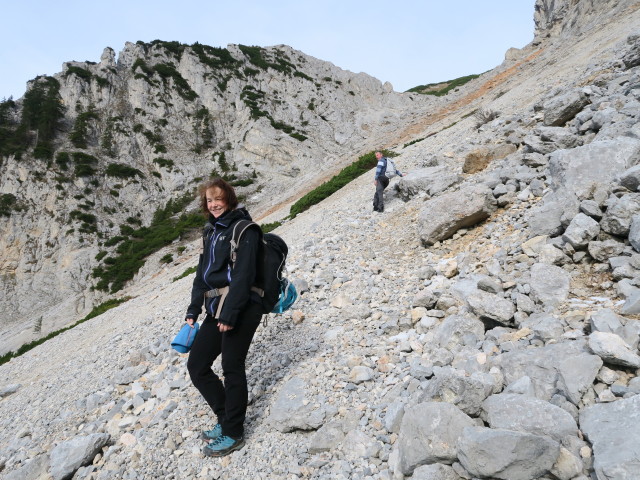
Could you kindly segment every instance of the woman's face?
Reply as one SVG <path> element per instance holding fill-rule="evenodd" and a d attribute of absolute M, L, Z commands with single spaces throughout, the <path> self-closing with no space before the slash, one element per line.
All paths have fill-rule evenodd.
<path fill-rule="evenodd" d="M 228 205 L 224 193 L 220 188 L 216 187 L 212 187 L 206 191 L 206 196 L 207 208 L 210 213 L 216 218 L 220 217 L 224 213 L 228 210 Z"/>

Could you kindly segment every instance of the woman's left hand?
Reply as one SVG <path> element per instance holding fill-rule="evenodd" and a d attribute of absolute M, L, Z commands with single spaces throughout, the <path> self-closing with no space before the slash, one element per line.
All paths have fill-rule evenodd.
<path fill-rule="evenodd" d="M 227 325 L 221 322 L 218 322 L 217 325 L 219 329 L 220 332 L 225 332 L 229 331 L 233 329 L 233 327 L 229 325 Z"/>

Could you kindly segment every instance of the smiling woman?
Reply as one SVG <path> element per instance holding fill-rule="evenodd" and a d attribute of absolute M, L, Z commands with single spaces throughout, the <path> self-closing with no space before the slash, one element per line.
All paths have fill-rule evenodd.
<path fill-rule="evenodd" d="M 248 229 L 237 244 L 232 245 L 232 233 L 237 223 L 252 219 L 246 209 L 238 206 L 238 199 L 232 186 L 221 178 L 216 178 L 202 184 L 198 189 L 201 208 L 207 219 L 202 253 L 193 283 L 190 302 L 185 318 L 187 325 L 195 328 L 204 303 L 205 317 L 191 348 L 187 364 L 191 380 L 215 415 L 217 422 L 211 430 L 201 432 L 201 438 L 209 442 L 203 449 L 204 455 L 218 457 L 226 455 L 245 446 L 244 425 L 248 399 L 248 390 L 245 366 L 245 360 L 254 335 L 262 317 L 261 296 L 251 287 L 255 284 L 260 236 L 256 229 Z M 220 355 L 224 381 L 212 370 L 213 363 Z M 238 254 L 233 263 L 231 259 L 237 249 Z"/>

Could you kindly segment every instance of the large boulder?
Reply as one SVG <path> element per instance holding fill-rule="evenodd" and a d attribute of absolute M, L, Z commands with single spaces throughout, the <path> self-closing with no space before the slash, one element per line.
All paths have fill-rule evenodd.
<path fill-rule="evenodd" d="M 422 396 L 420 400 L 427 401 L 440 401 L 454 404 L 464 412 L 469 415 L 477 415 L 481 408 L 483 402 L 492 392 L 494 386 L 492 377 L 488 374 L 483 374 L 476 372 L 470 375 L 463 370 L 459 370 L 449 367 L 436 368 L 434 377 L 429 380 Z"/>
<path fill-rule="evenodd" d="M 435 243 L 449 238 L 460 229 L 473 226 L 487 219 L 496 209 L 496 201 L 490 188 L 484 185 L 469 185 L 457 191 L 441 195 L 426 202 L 420 214 L 419 223 L 420 238 L 423 246 L 428 247 Z"/>
<path fill-rule="evenodd" d="M 634 216 L 640 214 L 640 193 L 630 193 L 618 198 L 613 196 L 610 200 L 609 205 L 600 223 L 602 230 L 613 235 L 625 237 L 629 234 Z"/>
<path fill-rule="evenodd" d="M 623 399 L 610 403 L 600 403 L 585 409 L 580 413 L 580 427 L 582 431 L 593 446 L 594 460 L 594 469 L 598 479 L 637 480 L 640 466 L 640 395 L 636 395 L 627 399 Z"/>
<path fill-rule="evenodd" d="M 585 93 L 580 90 L 575 90 L 568 92 L 563 92 L 543 102 L 544 117 L 543 122 L 545 126 L 564 126 L 567 122 L 575 117 L 583 108 L 589 104 L 589 99 Z"/>
<path fill-rule="evenodd" d="M 590 241 L 596 237 L 600 231 L 600 227 L 597 221 L 583 213 L 578 213 L 570 223 L 562 237 L 564 241 L 572 245 L 576 249 L 583 249 L 587 247 Z"/>
<path fill-rule="evenodd" d="M 548 192 L 544 196 L 541 205 L 533 208 L 527 213 L 525 217 L 534 236 L 546 235 L 554 237 L 561 234 L 564 230 L 563 220 L 566 218 L 572 218 L 578 214 L 580 203 L 575 195 L 569 191 L 561 190 Z"/>
<path fill-rule="evenodd" d="M 549 168 L 550 174 L 550 185 L 553 190 L 563 190 L 574 193 L 581 200 L 587 199 L 593 194 L 594 188 L 604 184 L 612 183 L 629 168 L 640 162 L 640 140 L 627 137 L 621 137 L 611 140 L 596 141 L 586 145 L 572 149 L 555 151 L 550 156 Z"/>
<path fill-rule="evenodd" d="M 276 399 L 271 409 L 269 420 L 274 427 L 281 432 L 290 432 L 296 430 L 314 430 L 319 428 L 323 423 L 326 413 L 323 407 L 315 402 L 309 400 L 310 393 L 303 379 L 299 377 L 294 377 L 284 384 L 279 391 Z"/>
<path fill-rule="evenodd" d="M 458 457 L 460 462 L 471 475 L 475 477 L 508 480 L 533 480 L 541 477 L 550 471 L 558 458 L 560 451 L 559 443 L 547 437 L 520 432 L 500 429 L 492 429 L 474 426 L 465 428 L 458 443 Z"/>
<path fill-rule="evenodd" d="M 497 356 L 493 364 L 502 370 L 506 384 L 512 383 L 525 376 L 530 377 L 537 398 L 548 401 L 558 392 L 575 405 L 579 403 L 583 395 L 592 385 L 603 363 L 602 359 L 588 350 L 584 342 L 574 341 L 549 345 L 539 348 L 508 352 Z"/>
<path fill-rule="evenodd" d="M 110 435 L 105 433 L 96 433 L 88 435 L 79 436 L 63 442 L 53 448 L 50 455 L 50 473 L 54 480 L 64 480 L 72 477 L 75 472 L 79 468 L 92 462 L 95 457 L 110 440 Z"/>
<path fill-rule="evenodd" d="M 454 405 L 447 403 L 425 402 L 406 409 L 403 419 L 398 439 L 398 451 L 400 468 L 403 475 L 411 475 L 415 468 L 421 465 L 436 463 L 451 464 L 456 460 L 456 444 L 464 428 L 475 425 L 474 421 Z"/>
<path fill-rule="evenodd" d="M 568 298 L 570 287 L 570 276 L 565 270 L 559 267 L 542 263 L 536 263 L 531 268 L 530 286 L 531 290 L 530 295 L 534 301 L 547 307 L 554 307 L 566 300 Z"/>
<path fill-rule="evenodd" d="M 483 415 L 490 427 L 517 431 L 550 437 L 559 442 L 570 436 L 577 436 L 578 428 L 575 420 L 567 411 L 546 401 L 525 395 L 515 394 L 500 394 L 488 397 L 482 405 Z"/>
<path fill-rule="evenodd" d="M 403 200 L 407 201 L 422 192 L 424 192 L 430 196 L 434 196 L 443 192 L 449 187 L 458 183 L 462 180 L 462 176 L 451 171 L 451 169 L 445 166 L 438 166 L 434 167 L 430 167 L 413 170 L 399 180 L 395 187 L 398 194 Z"/>
<path fill-rule="evenodd" d="M 636 369 L 640 368 L 640 356 L 636 353 L 637 349 L 632 349 L 621 337 L 614 333 L 595 331 L 589 337 L 589 346 L 593 352 L 602 358 L 604 362 L 608 364 L 619 365 Z"/>
<path fill-rule="evenodd" d="M 434 330 L 434 345 L 452 351 L 456 351 L 465 346 L 470 346 L 475 347 L 478 342 L 484 340 L 484 324 L 476 318 L 472 317 L 456 315 L 449 316 L 440 324 Z"/>
<path fill-rule="evenodd" d="M 487 320 L 491 320 L 503 325 L 511 325 L 516 310 L 512 301 L 498 295 L 477 289 L 468 295 L 465 298 L 472 312 L 481 319 Z"/>

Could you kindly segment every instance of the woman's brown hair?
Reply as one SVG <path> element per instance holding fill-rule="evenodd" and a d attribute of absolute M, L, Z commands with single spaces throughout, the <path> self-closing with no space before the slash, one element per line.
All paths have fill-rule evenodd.
<path fill-rule="evenodd" d="M 198 188 L 198 193 L 203 213 L 207 216 L 209 213 L 207 206 L 206 192 L 212 188 L 217 188 L 221 190 L 229 209 L 232 210 L 236 209 L 238 205 L 238 200 L 235 192 L 232 186 L 224 180 L 220 178 L 215 178 L 201 184 Z"/>

